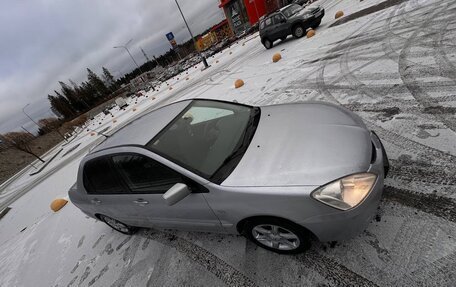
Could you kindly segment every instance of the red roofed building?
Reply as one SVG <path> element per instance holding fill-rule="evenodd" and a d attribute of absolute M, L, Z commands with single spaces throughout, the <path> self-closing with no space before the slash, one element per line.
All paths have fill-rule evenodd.
<path fill-rule="evenodd" d="M 237 35 L 248 29 L 250 26 L 248 15 L 244 4 L 244 0 L 221 0 L 219 7 L 223 9 L 226 18 L 233 33 Z"/>
<path fill-rule="evenodd" d="M 232 30 L 236 35 L 240 34 L 258 22 L 259 18 L 260 18 L 264 15 L 291 3 L 291 0 L 220 0 L 219 8 L 223 9 L 227 20 Z"/>

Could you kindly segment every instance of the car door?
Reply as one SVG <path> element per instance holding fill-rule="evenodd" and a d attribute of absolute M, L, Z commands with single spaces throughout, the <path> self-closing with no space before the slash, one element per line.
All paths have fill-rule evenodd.
<path fill-rule="evenodd" d="M 130 201 L 131 197 L 130 191 L 120 179 L 113 165 L 109 156 L 100 156 L 86 162 L 84 165 L 83 176 L 83 184 L 87 194 L 87 203 L 96 214 L 103 214 L 130 225 L 136 225 L 138 222 L 138 213 L 130 208 L 125 208 L 125 203 Z"/>
<path fill-rule="evenodd" d="M 183 229 L 187 230 L 210 231 L 221 231 L 221 225 L 218 219 L 208 205 L 203 194 L 209 192 L 205 187 L 147 156 L 135 153 L 121 153 L 112 156 L 112 163 L 115 167 L 121 179 L 127 186 L 130 192 L 129 198 L 121 201 L 125 209 L 130 209 L 129 214 L 137 214 L 138 225 L 143 226 Z M 162 196 L 169 189 L 177 183 L 185 183 L 193 193 L 174 205 L 168 206 Z"/>
<path fill-rule="evenodd" d="M 286 27 L 286 20 L 284 16 L 282 14 L 278 13 L 272 17 L 273 21 L 273 25 L 272 34 L 274 39 L 279 39 L 288 35 Z"/>
<path fill-rule="evenodd" d="M 269 17 L 264 20 L 264 38 L 266 38 L 272 41 L 274 41 L 273 34 L 273 24 L 272 19 L 273 18 Z"/>

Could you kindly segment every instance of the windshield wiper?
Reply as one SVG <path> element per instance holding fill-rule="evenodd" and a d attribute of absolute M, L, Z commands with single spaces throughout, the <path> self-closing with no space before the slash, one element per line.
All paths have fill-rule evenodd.
<path fill-rule="evenodd" d="M 225 159 L 221 165 L 214 174 L 215 175 L 219 174 L 220 170 L 226 168 L 231 162 L 244 154 L 249 144 L 258 124 L 260 116 L 260 107 L 254 107 L 250 115 L 244 134 L 242 138 L 235 147 L 230 155 Z"/>

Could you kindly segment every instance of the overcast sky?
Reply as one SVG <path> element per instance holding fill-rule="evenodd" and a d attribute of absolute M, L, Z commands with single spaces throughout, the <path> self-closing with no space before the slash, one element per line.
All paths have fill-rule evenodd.
<path fill-rule="evenodd" d="M 87 67 L 100 75 L 102 66 L 107 67 L 116 78 L 132 70 L 134 65 L 125 50 L 112 48 L 116 45 L 121 45 L 134 38 L 129 47 L 138 64 L 144 63 L 145 59 L 140 50 L 141 46 L 150 57 L 166 52 L 170 47 L 165 36 L 167 32 L 173 32 L 178 43 L 191 39 L 173 0 L 73 0 L 69 1 L 55 0 L 0 0 L 0 132 L 17 129 L 22 125 L 31 130 L 35 128 L 22 112 L 22 108 L 29 103 L 26 110 L 35 120 L 51 116 L 47 96 L 60 87 L 57 82 L 71 79 L 78 83 L 86 79 L 86 71 Z M 197 34 L 209 27 L 221 21 L 224 17 L 222 10 L 218 6 L 219 0 L 178 0 L 193 33 Z"/>

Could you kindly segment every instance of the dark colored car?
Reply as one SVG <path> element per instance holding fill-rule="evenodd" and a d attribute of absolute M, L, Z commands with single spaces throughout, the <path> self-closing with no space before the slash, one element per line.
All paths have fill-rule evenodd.
<path fill-rule="evenodd" d="M 261 20 L 259 28 L 261 41 L 265 48 L 269 49 L 273 47 L 273 42 L 279 39 L 284 41 L 288 35 L 292 35 L 296 38 L 300 38 L 305 35 L 306 30 L 310 27 L 314 29 L 319 26 L 325 13 L 324 9 L 320 6 L 314 7 L 308 7 L 304 8 L 297 4 L 291 4 L 266 16 Z"/>
<path fill-rule="evenodd" d="M 312 2 L 309 0 L 295 0 L 292 2 L 301 6 L 306 6 Z"/>

